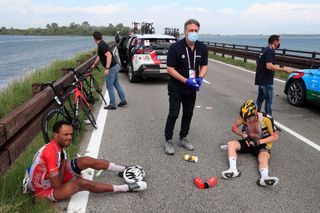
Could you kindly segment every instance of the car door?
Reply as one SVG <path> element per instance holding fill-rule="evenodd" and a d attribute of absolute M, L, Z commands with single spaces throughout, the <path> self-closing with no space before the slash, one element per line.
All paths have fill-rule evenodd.
<path fill-rule="evenodd" d="M 127 67 L 128 60 L 127 57 L 127 44 L 129 37 L 127 37 L 123 36 L 120 41 L 118 45 L 117 44 L 119 56 L 121 64 L 122 67 L 125 68 Z"/>
<path fill-rule="evenodd" d="M 312 76 L 310 90 L 311 88 L 311 94 L 310 94 L 312 98 L 312 102 L 313 101 L 320 103 L 320 70 L 318 69 L 314 70 L 311 71 Z"/>

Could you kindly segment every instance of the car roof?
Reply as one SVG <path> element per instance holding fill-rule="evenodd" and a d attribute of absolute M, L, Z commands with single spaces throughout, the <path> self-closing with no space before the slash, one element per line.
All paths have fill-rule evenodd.
<path fill-rule="evenodd" d="M 138 37 L 136 38 L 147 39 L 153 39 L 151 38 L 158 39 L 177 39 L 174 36 L 161 34 L 135 34 L 134 36 Z"/>

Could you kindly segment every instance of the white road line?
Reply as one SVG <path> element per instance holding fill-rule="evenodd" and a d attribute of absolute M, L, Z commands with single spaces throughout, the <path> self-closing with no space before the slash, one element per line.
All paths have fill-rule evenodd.
<path fill-rule="evenodd" d="M 289 128 L 276 121 L 274 121 L 276 125 L 280 126 L 279 127 L 298 139 L 312 147 L 318 151 L 320 151 L 320 146 L 310 140 L 295 132 Z M 238 67 L 233 65 L 227 64 L 223 62 L 218 61 L 213 59 L 208 59 L 210 60 L 218 63 L 223 64 L 230 67 L 237 69 L 254 74 L 255 74 L 255 72 L 247 70 L 243 68 Z M 274 79 L 280 82 L 285 83 L 285 81 L 278 79 Z"/>
<path fill-rule="evenodd" d="M 106 122 L 107 114 L 108 110 L 104 110 L 104 102 L 102 102 L 98 115 L 97 120 L 96 118 L 98 128 L 93 130 L 87 149 L 86 153 L 85 155 L 93 158 L 97 158 L 98 156 L 100 146 L 104 130 L 104 127 Z M 72 197 L 69 203 L 67 212 L 69 213 L 70 212 L 85 213 L 89 195 L 89 191 L 82 191 L 72 196 Z M 86 169 L 88 170 L 82 172 L 82 177 L 86 179 L 91 180 L 93 179 L 94 171 L 93 169 Z M 107 90 L 104 96 L 107 102 L 109 102 L 109 96 Z"/>
<path fill-rule="evenodd" d="M 212 84 L 210 82 L 204 79 L 203 78 L 203 82 L 204 82 L 209 85 Z"/>
<path fill-rule="evenodd" d="M 219 61 L 212 59 L 208 59 L 210 60 L 218 63 L 223 64 L 230 67 L 237 69 L 253 74 L 256 74 L 254 73 L 256 72 L 252 71 L 239 67 L 229 64 Z M 276 78 L 273 79 L 277 81 L 279 82 L 284 83 L 286 82 L 286 81 Z"/>
<path fill-rule="evenodd" d="M 319 151 L 320 151 L 320 146 L 310 140 L 295 132 L 287 127 L 276 121 L 274 121 L 276 125 L 280 127 L 283 131 L 284 130 L 295 137 L 299 139 L 305 143 L 309 145 L 315 149 Z"/>

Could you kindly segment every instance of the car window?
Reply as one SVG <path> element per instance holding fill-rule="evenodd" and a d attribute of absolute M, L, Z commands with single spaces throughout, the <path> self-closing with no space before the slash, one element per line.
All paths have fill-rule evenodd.
<path fill-rule="evenodd" d="M 158 48 L 163 48 L 165 46 L 170 46 L 171 44 L 176 42 L 176 40 L 174 39 L 161 39 L 152 38 L 148 39 L 143 39 L 143 42 L 140 43 L 145 47 Z"/>

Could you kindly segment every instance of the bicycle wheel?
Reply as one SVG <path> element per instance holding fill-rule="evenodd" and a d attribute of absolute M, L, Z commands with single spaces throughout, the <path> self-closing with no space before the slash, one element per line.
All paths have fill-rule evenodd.
<path fill-rule="evenodd" d="M 96 121 L 91 110 L 85 101 L 81 98 L 80 97 L 79 103 L 84 113 L 94 128 L 97 129 L 97 126 Z"/>
<path fill-rule="evenodd" d="M 63 120 L 71 122 L 70 121 L 65 113 L 60 109 L 56 108 L 51 110 L 43 116 L 41 128 L 43 136 L 45 143 L 49 143 L 50 141 L 53 137 L 53 131 L 52 129 L 54 124 L 58 121 L 59 121 Z"/>
<path fill-rule="evenodd" d="M 107 104 L 107 103 L 102 93 L 102 90 L 99 84 L 95 78 L 92 78 L 92 83 L 94 87 L 97 92 L 101 97 L 103 100 L 105 104 L 106 106 Z"/>

